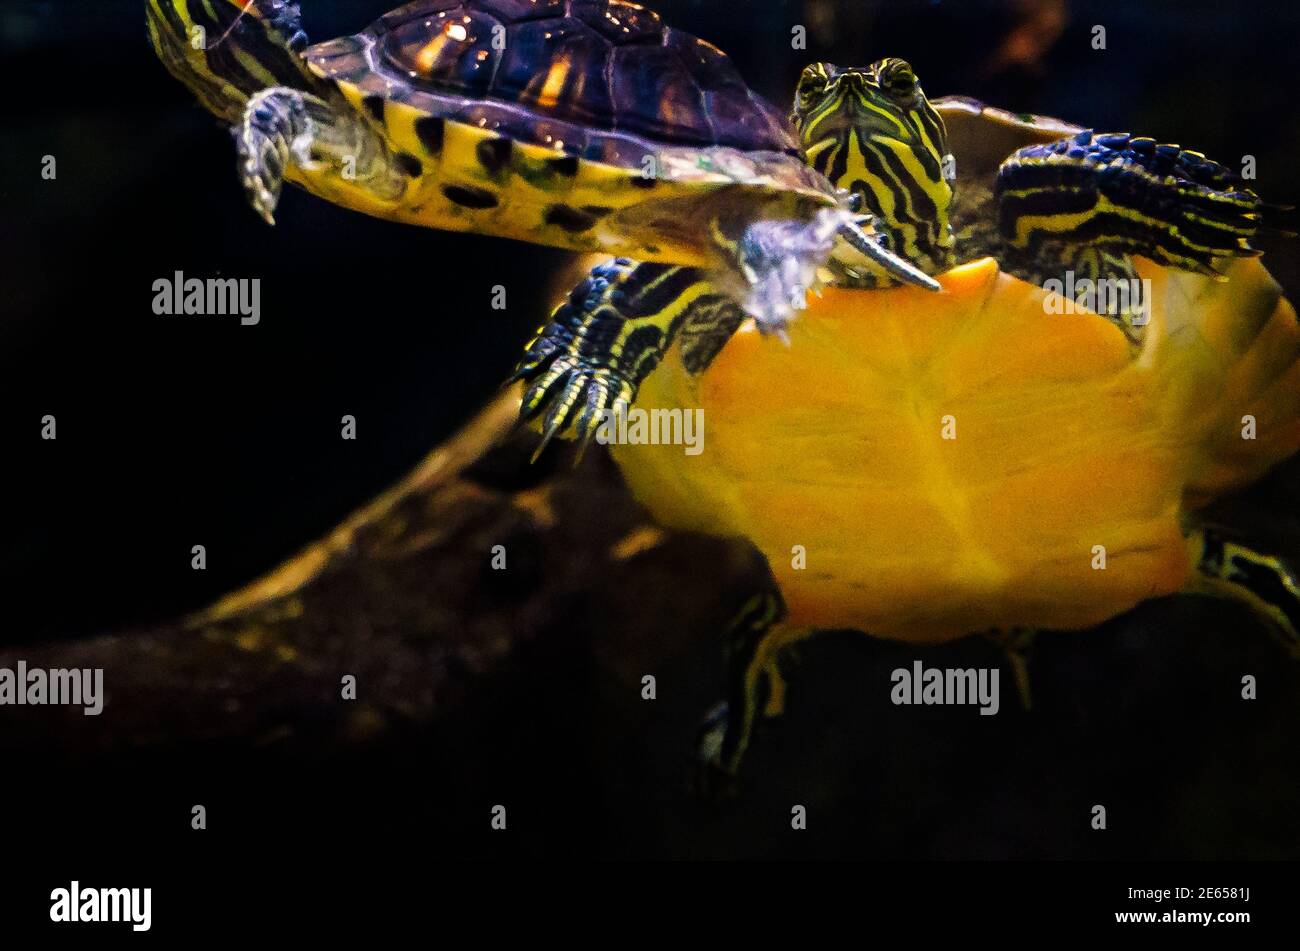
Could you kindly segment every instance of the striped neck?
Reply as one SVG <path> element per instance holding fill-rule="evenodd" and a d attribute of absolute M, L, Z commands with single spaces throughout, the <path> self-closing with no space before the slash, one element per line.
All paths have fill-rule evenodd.
<path fill-rule="evenodd" d="M 848 191 L 858 198 L 860 210 L 874 215 L 888 236 L 892 250 L 931 274 L 953 266 L 955 244 L 949 219 L 954 190 L 944 177 L 943 160 L 924 151 L 910 149 L 901 140 L 865 133 L 859 128 L 849 127 L 814 144 L 807 152 L 808 162 L 837 188 Z"/>
<path fill-rule="evenodd" d="M 875 216 L 893 251 L 929 273 L 945 270 L 956 261 L 950 215 L 953 196 L 944 122 L 927 100 L 909 64 L 899 59 L 883 59 L 867 67 L 840 68 L 824 62 L 807 67 L 800 81 L 791 118 L 800 135 L 808 163 L 837 187 L 857 196 L 859 210 Z"/>

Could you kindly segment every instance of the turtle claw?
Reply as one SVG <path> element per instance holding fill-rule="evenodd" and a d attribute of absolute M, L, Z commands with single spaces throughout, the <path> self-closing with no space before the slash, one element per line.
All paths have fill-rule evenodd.
<path fill-rule="evenodd" d="M 521 400 L 520 417 L 526 421 L 539 420 L 543 438 L 533 456 L 534 462 L 557 435 L 576 439 L 578 446 L 578 462 L 608 415 L 627 408 L 635 397 L 634 386 L 608 367 L 594 366 L 572 353 L 561 349 L 547 337 L 542 337 L 528 352 L 511 380 L 530 380 Z"/>
<path fill-rule="evenodd" d="M 918 286 L 931 291 L 941 291 L 941 285 L 933 278 L 887 248 L 878 233 L 865 231 L 863 225 L 874 225 L 875 219 L 870 215 L 857 215 L 853 221 L 843 226 L 840 232 L 841 237 L 856 250 L 879 265 L 898 281 Z"/>

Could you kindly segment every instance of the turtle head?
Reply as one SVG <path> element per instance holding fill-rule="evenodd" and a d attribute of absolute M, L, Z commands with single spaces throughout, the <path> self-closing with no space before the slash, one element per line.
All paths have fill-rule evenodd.
<path fill-rule="evenodd" d="M 862 210 L 876 216 L 890 235 L 893 250 L 928 270 L 939 270 L 951 263 L 953 243 L 949 215 L 954 191 L 946 171 L 950 168 L 944 123 L 928 101 L 911 66 L 903 60 L 889 57 L 863 67 L 840 67 L 827 63 L 815 63 L 804 70 L 796 90 L 791 120 L 800 137 L 807 161 L 835 185 L 856 195 Z"/>
<path fill-rule="evenodd" d="M 168 70 L 193 91 L 202 104 L 215 114 L 233 123 L 241 116 L 246 100 L 261 89 L 280 85 L 301 88 L 309 81 L 298 53 L 307 46 L 307 36 L 301 29 L 298 3 L 287 0 L 145 0 L 146 15 L 151 44 Z"/>

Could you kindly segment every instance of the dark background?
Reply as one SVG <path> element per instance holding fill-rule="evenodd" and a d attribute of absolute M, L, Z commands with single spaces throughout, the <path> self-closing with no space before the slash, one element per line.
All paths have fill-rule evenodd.
<path fill-rule="evenodd" d="M 244 205 L 228 135 L 155 60 L 145 34 L 142 0 L 7 0 L 0 12 L 0 75 L 6 95 L 0 161 L 0 259 L 4 280 L 0 344 L 0 436 L 8 482 L 0 542 L 4 608 L 0 645 L 30 647 L 166 622 L 267 571 L 396 480 L 496 392 L 530 331 L 543 320 L 563 253 L 483 237 L 441 234 L 369 219 L 287 189 L 272 230 Z M 52 750 L 25 750 L 24 770 L 43 784 L 5 783 L 6 813 L 53 835 L 91 782 L 99 808 L 159 837 L 187 833 L 192 787 L 224 782 L 231 801 L 222 835 L 272 836 L 319 821 L 393 841 L 438 826 L 441 847 L 466 855 L 738 856 L 1295 858 L 1300 852 L 1296 799 L 1297 674 L 1280 651 L 1231 607 L 1169 601 L 1043 651 L 1035 714 L 1016 711 L 1008 688 L 996 724 L 960 711 L 892 708 L 882 683 L 913 651 L 841 634 L 808 651 L 788 727 L 762 751 L 743 809 L 719 817 L 695 808 L 679 788 L 689 718 L 674 713 L 630 748 L 596 725 L 605 714 L 594 668 L 557 672 L 534 658 L 554 689 L 511 683 L 492 703 L 490 751 L 464 743 L 453 760 L 434 761 L 420 733 L 338 760 L 261 754 L 251 745 L 69 765 Z M 784 106 L 806 61 L 865 62 L 887 54 L 910 59 L 930 96 L 959 93 L 1100 128 L 1138 131 L 1199 149 L 1231 166 L 1254 154 L 1260 194 L 1277 203 L 1300 199 L 1295 68 L 1300 9 L 1291 2 L 904 2 L 662 2 L 655 5 L 668 21 L 727 49 L 753 86 Z M 262 322 L 153 316 L 151 282 L 173 273 L 262 277 Z M 1291 465 L 1227 509 L 1269 513 L 1258 523 L 1273 546 L 1300 549 Z M 304 1 L 305 26 L 313 41 L 356 31 L 390 6 L 385 0 Z M 498 788 L 516 790 L 521 831 L 506 844 L 477 833 Z M 1296 300 L 1300 270 L 1295 242 L 1271 244 L 1267 263 Z M 697 687 L 680 709 L 702 711 L 715 669 L 679 672 Z M 981 645 L 955 644 L 931 663 L 990 663 Z M 806 802 L 818 818 L 804 838 L 789 835 L 789 802 Z M 1085 812 L 1093 802 L 1115 803 L 1110 834 L 1089 832 Z M 1242 672 L 1259 675 L 1266 695 L 1254 706 L 1233 700 Z M 357 442 L 337 438 L 343 413 L 359 419 Z M 58 442 L 39 440 L 41 416 L 58 416 Z M 808 50 L 790 50 L 790 26 L 808 25 Z M 208 571 L 190 571 L 190 547 L 207 545 Z M 490 309 L 490 287 L 506 284 L 509 310 Z M 58 159 L 57 181 L 39 177 L 44 154 Z M 1091 49 L 1092 25 L 1107 27 L 1107 50 Z M 458 817 L 461 806 L 474 813 L 472 834 Z"/>

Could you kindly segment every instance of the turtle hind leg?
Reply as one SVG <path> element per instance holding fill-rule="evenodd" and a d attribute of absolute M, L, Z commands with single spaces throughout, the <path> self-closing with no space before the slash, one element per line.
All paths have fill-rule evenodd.
<path fill-rule="evenodd" d="M 1227 538 L 1212 529 L 1200 529 L 1189 536 L 1188 543 L 1196 570 L 1186 589 L 1188 593 L 1219 597 L 1243 602 L 1265 622 L 1294 658 L 1300 659 L 1300 587 L 1294 574 L 1284 562 L 1275 556 L 1260 553 Z"/>
<path fill-rule="evenodd" d="M 1037 638 L 1038 630 L 1031 628 L 1006 628 L 983 632 L 983 637 L 1001 649 L 1013 675 L 1022 709 L 1027 712 L 1031 710 L 1032 695 L 1029 666 L 1030 656 Z"/>
<path fill-rule="evenodd" d="M 774 587 L 751 598 L 726 629 L 727 698 L 712 709 L 701 724 L 696 741 L 695 792 L 702 798 L 715 801 L 735 796 L 739 771 L 758 721 L 780 716 L 784 710 L 786 690 L 782 668 L 788 646 L 812 634 L 808 629 L 790 627 L 783 622 L 786 612 L 783 600 Z"/>
<path fill-rule="evenodd" d="M 1215 273 L 1217 258 L 1258 254 L 1249 244 L 1259 229 L 1260 214 L 1266 207 L 1235 173 L 1201 154 L 1127 134 L 1098 134 L 1087 130 L 1069 138 L 1020 149 L 1001 165 L 995 187 L 1002 235 L 1012 247 L 1033 249 L 1042 241 L 1059 241 L 1145 256 L 1163 264 L 1204 273 Z"/>

